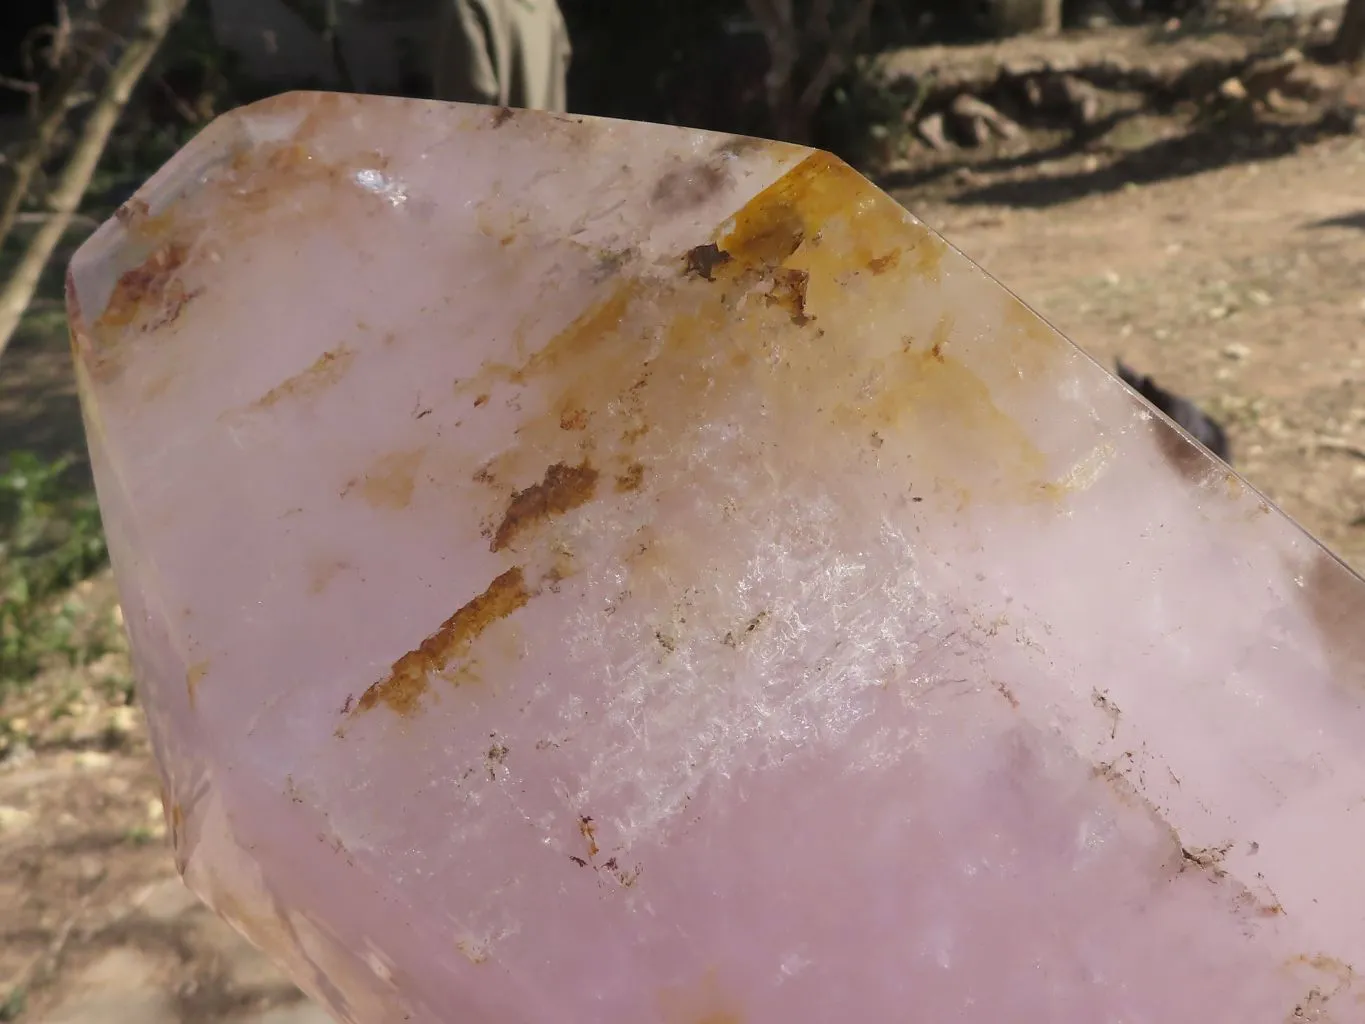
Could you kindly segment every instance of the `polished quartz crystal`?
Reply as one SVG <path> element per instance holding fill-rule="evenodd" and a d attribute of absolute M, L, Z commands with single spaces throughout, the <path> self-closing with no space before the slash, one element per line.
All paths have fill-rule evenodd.
<path fill-rule="evenodd" d="M 77 253 L 68 277 L 73 344 L 99 496 L 158 759 L 178 863 L 191 887 L 342 1020 L 359 1024 L 827 1024 L 831 1021 L 1086 1024 L 1364 1020 L 1365 676 L 1362 583 L 1292 522 L 887 196 L 833 157 L 807 149 L 659 126 L 372 97 L 293 93 L 221 117 L 180 153 Z"/>

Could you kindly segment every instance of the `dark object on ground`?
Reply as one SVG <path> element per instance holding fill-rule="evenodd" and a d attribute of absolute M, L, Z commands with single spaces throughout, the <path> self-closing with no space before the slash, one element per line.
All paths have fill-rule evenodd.
<path fill-rule="evenodd" d="M 1230 446 L 1224 428 L 1187 399 L 1163 389 L 1149 376 L 1139 374 L 1118 359 L 1116 366 L 1118 376 L 1126 383 L 1223 461 L 1232 465 Z"/>
<path fill-rule="evenodd" d="M 1351 65 L 1365 60 L 1365 0 L 1348 0 L 1339 28 L 1333 42 L 1333 49 L 1338 60 Z"/>

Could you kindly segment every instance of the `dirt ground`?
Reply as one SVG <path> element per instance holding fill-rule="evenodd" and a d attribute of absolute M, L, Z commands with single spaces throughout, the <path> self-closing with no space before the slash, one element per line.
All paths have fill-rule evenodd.
<path fill-rule="evenodd" d="M 1365 124 L 1365 90 L 1336 71 L 1299 107 L 1269 104 L 1212 80 L 1235 109 L 1210 126 L 1208 105 L 1129 105 L 1130 111 L 1068 141 L 1045 129 L 976 149 L 914 150 L 891 169 L 890 185 L 907 205 L 1106 365 L 1117 355 L 1199 402 L 1229 428 L 1236 467 L 1253 483 L 1356 567 L 1365 568 Z M 273 970 L 184 894 L 174 875 L 139 711 L 125 704 L 127 660 L 117 651 L 83 672 L 54 672 L 3 708 L 0 771 L 0 966 L 0 1018 L 54 1023 L 113 1022 L 323 1021 Z M 0 434 L 5 443 L 59 453 L 81 445 L 64 338 L 32 331 L 7 357 L 0 379 Z M 92 615 L 118 615 L 110 581 L 104 576 L 77 594 Z M 1171 60 L 1171 43 L 1139 47 L 1128 41 L 1124 59 L 1137 68 Z"/>

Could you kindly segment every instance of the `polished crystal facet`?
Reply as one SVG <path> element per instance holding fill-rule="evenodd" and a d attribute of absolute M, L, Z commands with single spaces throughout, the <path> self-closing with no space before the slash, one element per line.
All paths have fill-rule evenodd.
<path fill-rule="evenodd" d="M 73 259 L 69 288 L 74 352 L 102 509 L 156 747 L 178 861 L 190 885 L 341 1019 L 359 1024 L 827 1024 L 832 1021 L 1087 1024 L 1363 1020 L 1365 945 L 1365 676 L 1362 584 L 1290 521 L 933 233 L 840 161 L 806 149 L 664 127 L 381 98 L 295 93 L 221 117 L 155 176 Z"/>

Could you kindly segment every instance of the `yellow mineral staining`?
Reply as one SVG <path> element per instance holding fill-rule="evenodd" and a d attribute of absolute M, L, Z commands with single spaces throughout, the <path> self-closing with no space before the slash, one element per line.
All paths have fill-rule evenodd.
<path fill-rule="evenodd" d="M 1338 987 L 1350 984 L 1356 977 L 1354 969 L 1348 964 L 1337 958 L 1316 952 L 1315 954 L 1296 956 L 1289 961 L 1287 966 L 1292 970 L 1299 971 L 1305 970 L 1328 975 L 1340 983 Z"/>
<path fill-rule="evenodd" d="M 116 210 L 114 216 L 131 238 L 144 241 L 164 240 L 175 222 L 169 212 L 164 212 L 155 216 L 151 214 L 149 204 L 145 201 L 135 197 L 126 202 Z"/>
<path fill-rule="evenodd" d="M 158 374 L 149 381 L 142 391 L 142 401 L 148 403 L 154 402 L 169 391 L 176 380 L 178 375 L 174 369 L 167 369 Z"/>
<path fill-rule="evenodd" d="M 1112 462 L 1115 454 L 1115 447 L 1107 442 L 1098 446 L 1077 462 L 1059 480 L 1044 485 L 1043 492 L 1050 497 L 1060 498 L 1069 493 L 1085 491 L 1095 484 Z"/>
<path fill-rule="evenodd" d="M 699 984 L 692 986 L 667 988 L 660 993 L 659 1003 L 664 1024 L 744 1024 L 746 1017 L 739 1009 L 734 999 L 728 996 L 718 981 L 715 970 L 707 972 Z"/>
<path fill-rule="evenodd" d="M 958 327 L 946 316 L 925 337 L 903 337 L 906 308 L 907 283 L 937 281 L 950 249 L 839 160 L 813 153 L 749 202 L 707 243 L 678 254 L 674 272 L 627 272 L 600 282 L 596 300 L 556 335 L 506 364 L 488 364 L 456 387 L 473 402 L 505 390 L 524 397 L 515 444 L 479 470 L 479 479 L 496 497 L 488 509 L 493 550 L 549 542 L 539 523 L 592 499 L 597 480 L 590 467 L 610 467 L 617 487 L 628 493 L 638 478 L 629 467 L 671 464 L 677 444 L 700 425 L 732 414 L 737 404 L 763 407 L 767 427 L 790 440 L 790 456 L 846 442 L 851 466 L 876 434 L 882 464 L 894 473 L 911 464 L 923 485 L 964 499 L 1030 503 L 1059 497 L 1046 462 L 1023 425 L 995 403 L 994 387 L 1008 386 L 1013 374 L 988 382 L 972 368 L 978 352 L 958 352 Z M 1043 347 L 1060 350 L 1055 336 L 1030 315 L 1005 325 L 1004 354 Z M 686 184 L 677 177 L 660 184 L 661 195 Z M 583 253 L 582 273 L 591 275 L 590 254 Z M 512 482 L 546 478 L 520 490 Z"/>
<path fill-rule="evenodd" d="M 169 803 L 165 803 L 165 796 L 163 792 L 163 806 L 167 822 L 172 835 L 173 844 L 176 848 L 180 847 L 184 826 L 184 812 L 180 803 L 173 800 Z"/>
<path fill-rule="evenodd" d="M 389 674 L 366 690 L 350 713 L 367 711 L 382 703 L 401 716 L 408 716 L 419 710 L 431 676 L 445 672 L 468 655 L 475 642 L 493 624 L 508 617 L 528 603 L 532 594 L 527 589 L 522 569 L 513 567 L 494 579 L 484 591 L 459 609 L 417 647 L 395 662 Z"/>
<path fill-rule="evenodd" d="M 999 336 L 1002 357 L 1008 358 L 1025 385 L 1031 387 L 1044 383 L 1055 373 L 1062 358 L 1071 351 L 1071 346 L 1050 326 L 1020 300 L 1010 297 L 1004 303 L 1004 321 Z"/>
<path fill-rule="evenodd" d="M 425 448 L 391 452 L 376 460 L 359 479 L 348 483 L 346 493 L 356 491 L 365 502 L 376 509 L 402 510 L 410 504 L 416 488 L 416 476 L 425 456 Z"/>
<path fill-rule="evenodd" d="M 620 354 L 620 330 L 628 312 L 634 309 L 638 300 L 652 295 L 652 289 L 643 282 L 631 280 L 625 282 L 609 296 L 584 312 L 520 367 L 510 371 L 507 376 L 511 383 L 523 384 L 531 379 L 575 369 L 587 359 L 595 374 L 608 368 L 598 364 L 609 348 Z M 622 373 L 630 373 L 629 366 L 624 366 L 611 377 L 618 381 Z M 639 358 L 631 361 L 638 368 Z"/>
<path fill-rule="evenodd" d="M 814 275 L 823 273 L 832 277 L 862 270 L 879 277 L 895 267 L 915 276 L 936 282 L 947 246 L 929 230 L 909 219 L 904 210 L 886 195 L 872 188 L 855 170 L 829 154 L 815 153 L 748 203 L 734 218 L 731 230 L 718 240 L 719 248 L 744 264 L 781 265 L 806 241 L 810 247 L 808 270 Z M 827 226 L 842 225 L 841 240 L 826 253 L 818 253 L 830 240 L 823 235 Z"/>
<path fill-rule="evenodd" d="M 887 254 L 868 260 L 867 267 L 874 275 L 880 275 L 898 266 L 900 261 L 901 249 L 892 249 Z"/>
<path fill-rule="evenodd" d="M 843 401 L 831 403 L 833 422 L 850 430 L 873 427 L 882 437 L 914 432 L 925 436 L 950 428 L 945 444 L 963 464 L 994 466 L 996 475 L 989 487 L 977 486 L 971 497 L 1037 501 L 1049 496 L 1045 459 L 1019 424 L 996 406 L 986 385 L 967 367 L 949 354 L 942 334 L 926 349 L 913 348 L 875 362 L 864 387 L 847 391 Z M 935 470 L 946 474 L 950 467 L 929 452 Z M 835 367 L 827 364 L 823 372 L 835 373 Z M 820 375 L 821 369 L 812 367 L 812 377 Z"/>
<path fill-rule="evenodd" d="M 315 595 L 323 593 L 335 580 L 340 575 L 354 567 L 347 560 L 334 557 L 313 556 L 309 560 L 307 568 L 308 578 L 308 594 Z"/>
<path fill-rule="evenodd" d="M 190 707 L 195 707 L 198 686 L 209 670 L 210 664 L 209 660 L 201 660 L 189 666 L 186 673 L 186 686 Z"/>
<path fill-rule="evenodd" d="M 596 838 L 596 826 L 592 817 L 585 815 L 579 818 L 578 829 L 586 847 L 588 860 L 592 860 L 601 851 Z"/>
<path fill-rule="evenodd" d="M 489 959 L 490 954 L 486 946 L 482 943 L 472 939 L 461 939 L 456 942 L 456 950 L 472 964 L 479 965 L 486 963 Z"/>
<path fill-rule="evenodd" d="M 272 408 L 284 400 L 310 397 L 321 393 L 339 382 L 353 365 L 356 354 L 355 350 L 343 345 L 320 355 L 309 367 L 285 380 L 264 394 L 250 406 L 255 410 L 264 410 Z"/>
<path fill-rule="evenodd" d="M 1326 1024 L 1336 1020 L 1356 1019 L 1345 1012 L 1339 1018 L 1332 1012 L 1339 997 L 1348 997 L 1358 1005 L 1365 1001 L 1365 995 L 1353 991 L 1358 976 L 1352 966 L 1336 958 L 1321 954 L 1310 954 L 1293 957 L 1286 965 L 1289 971 L 1300 978 L 1308 988 L 1286 1019 L 1291 1024 L 1316 1020 Z"/>

